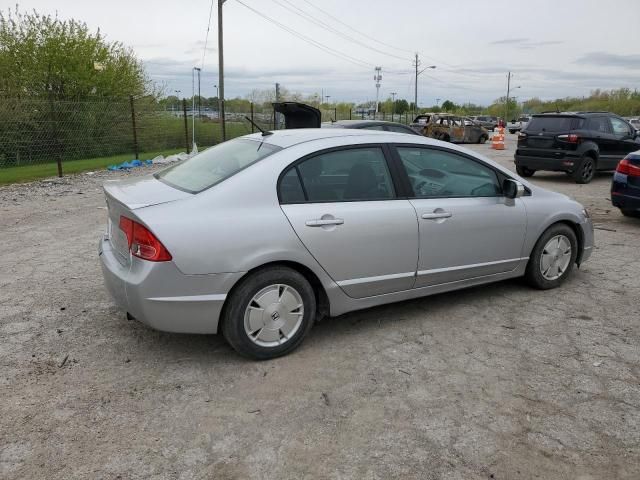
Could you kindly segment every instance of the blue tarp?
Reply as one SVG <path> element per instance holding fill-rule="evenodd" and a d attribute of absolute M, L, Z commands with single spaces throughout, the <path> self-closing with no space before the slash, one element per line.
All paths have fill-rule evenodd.
<path fill-rule="evenodd" d="M 122 170 L 126 170 L 139 167 L 152 165 L 154 161 L 150 160 L 145 160 L 143 161 L 135 159 L 130 161 L 126 161 L 120 164 L 116 165 L 111 165 L 107 167 L 108 170 L 113 171 Z"/>

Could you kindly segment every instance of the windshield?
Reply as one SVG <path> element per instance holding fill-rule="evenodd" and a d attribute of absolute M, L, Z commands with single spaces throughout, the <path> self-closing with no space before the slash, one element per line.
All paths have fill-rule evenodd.
<path fill-rule="evenodd" d="M 243 169 L 273 153 L 281 148 L 262 142 L 245 139 L 234 139 L 210 148 L 191 158 L 153 175 L 158 179 L 176 188 L 192 193 L 198 193 L 223 181 Z"/>
<path fill-rule="evenodd" d="M 527 126 L 527 131 L 531 131 L 540 132 L 544 131 L 553 132 L 558 132 L 569 131 L 575 129 L 580 128 L 583 122 L 583 119 L 576 117 L 550 116 L 541 116 L 539 117 L 533 117 L 529 122 Z"/>

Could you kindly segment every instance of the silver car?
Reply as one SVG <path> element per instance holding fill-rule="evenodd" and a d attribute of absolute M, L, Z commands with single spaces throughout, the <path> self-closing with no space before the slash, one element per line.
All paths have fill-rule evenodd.
<path fill-rule="evenodd" d="M 221 331 L 238 353 L 260 360 L 285 354 L 297 348 L 316 320 L 360 309 L 521 276 L 538 289 L 558 287 L 574 268 L 589 258 L 593 245 L 593 225 L 584 207 L 565 196 L 535 186 L 487 158 L 458 146 L 423 137 L 389 132 L 316 128 L 259 133 L 228 141 L 150 176 L 107 182 L 104 187 L 108 209 L 108 227 L 98 246 L 105 282 L 116 302 L 129 316 L 162 331 L 209 334 Z"/>

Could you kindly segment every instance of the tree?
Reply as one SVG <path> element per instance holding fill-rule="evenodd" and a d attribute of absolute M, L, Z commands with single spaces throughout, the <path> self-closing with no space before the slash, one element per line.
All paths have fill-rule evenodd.
<path fill-rule="evenodd" d="M 446 112 L 450 112 L 458 109 L 460 107 L 453 102 L 449 100 L 445 100 L 442 104 L 441 108 Z"/>
<path fill-rule="evenodd" d="M 74 20 L 65 20 L 35 12 L 23 14 L 16 8 L 13 12 L 10 8 L 6 14 L 0 11 L 0 94 L 19 97 L 25 96 L 32 97 L 53 95 L 57 99 L 83 99 L 89 97 L 120 97 L 128 95 L 140 95 L 157 94 L 144 72 L 142 64 L 130 49 L 117 42 L 107 42 L 100 32 L 91 32 L 85 23 Z"/>

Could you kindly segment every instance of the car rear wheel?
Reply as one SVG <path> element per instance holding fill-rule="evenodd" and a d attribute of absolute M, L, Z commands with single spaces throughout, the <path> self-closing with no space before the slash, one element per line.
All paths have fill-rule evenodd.
<path fill-rule="evenodd" d="M 537 242 L 530 256 L 526 271 L 525 277 L 529 284 L 538 289 L 549 289 L 558 287 L 567 277 L 572 270 L 577 256 L 578 245 L 576 236 L 573 230 L 566 224 L 557 224 L 552 226 L 543 233 Z"/>
<path fill-rule="evenodd" d="M 298 271 L 284 267 L 273 267 L 258 271 L 243 280 L 228 298 L 222 325 L 222 332 L 229 343 L 239 354 L 258 360 L 264 360 L 284 355 L 297 348 L 314 323 L 316 310 L 316 299 L 311 285 Z"/>
<path fill-rule="evenodd" d="M 581 161 L 579 165 L 573 174 L 574 181 L 579 184 L 586 184 L 590 182 L 593 178 L 595 174 L 596 168 L 596 162 L 592 157 L 588 156 L 584 156 Z"/>
<path fill-rule="evenodd" d="M 488 140 L 488 136 L 483 134 L 484 135 L 480 135 L 478 142 L 480 144 L 484 144 Z"/>
<path fill-rule="evenodd" d="M 517 130 L 509 130 L 509 133 L 514 134 L 515 134 Z"/>
<path fill-rule="evenodd" d="M 536 171 L 527 167 L 521 166 L 516 166 L 516 172 L 522 177 L 530 177 L 534 175 Z"/>

